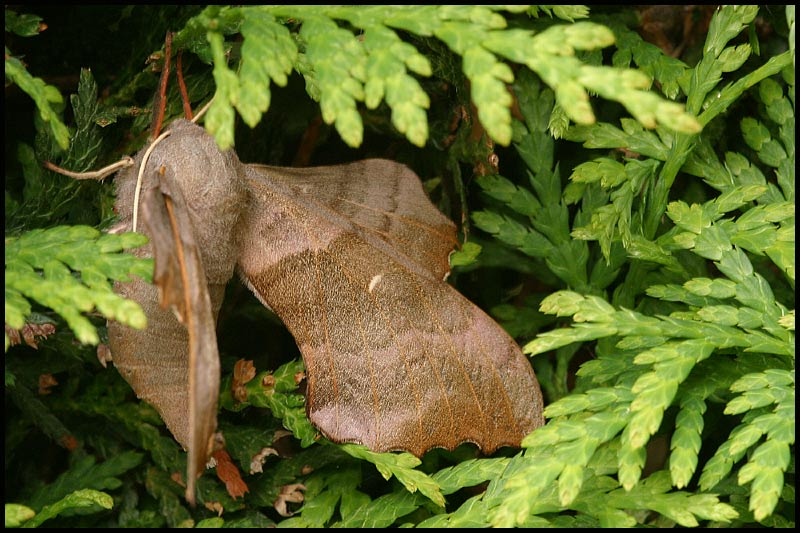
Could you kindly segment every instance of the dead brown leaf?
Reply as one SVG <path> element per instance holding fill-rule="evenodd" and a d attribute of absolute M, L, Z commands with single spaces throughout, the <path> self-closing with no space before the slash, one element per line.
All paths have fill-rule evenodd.
<path fill-rule="evenodd" d="M 231 459 L 230 455 L 224 450 L 217 450 L 212 455 L 217 464 L 216 469 L 218 478 L 225 483 L 226 489 L 230 496 L 235 499 L 239 497 L 243 497 L 245 493 L 249 492 L 249 488 L 243 480 L 238 469 Z"/>
<path fill-rule="evenodd" d="M 111 352 L 109 347 L 105 344 L 99 344 L 96 351 L 97 357 L 99 361 L 104 368 L 107 368 L 107 363 L 113 361 Z"/>
<path fill-rule="evenodd" d="M 218 516 L 222 516 L 224 510 L 220 502 L 216 501 L 209 502 L 204 502 L 204 506 L 211 511 L 217 513 Z"/>
<path fill-rule="evenodd" d="M 297 484 L 289 484 L 281 487 L 281 491 L 278 497 L 275 501 L 273 505 L 276 510 L 281 516 L 286 517 L 292 516 L 294 512 L 288 510 L 287 503 L 299 503 L 304 501 L 304 495 L 301 491 L 307 490 L 303 484 Z"/>
<path fill-rule="evenodd" d="M 278 451 L 273 448 L 269 447 L 264 447 L 257 454 L 253 456 L 250 465 L 250 475 L 263 472 L 263 466 L 268 456 L 273 455 L 279 456 Z"/>
<path fill-rule="evenodd" d="M 52 392 L 51 387 L 58 385 L 57 381 L 52 374 L 47 373 L 39 375 L 38 386 L 38 395 L 47 395 Z"/>
<path fill-rule="evenodd" d="M 231 388 L 234 399 L 239 402 L 247 402 L 247 390 L 245 385 L 255 377 L 256 371 L 252 360 L 247 360 L 241 359 L 236 362 L 233 373 Z"/>
<path fill-rule="evenodd" d="M 183 479 L 183 476 L 181 472 L 174 472 L 170 475 L 171 479 L 182 487 L 186 488 L 186 485 Z"/>
<path fill-rule="evenodd" d="M 38 350 L 38 342 L 36 338 L 40 337 L 44 339 L 55 332 L 55 325 L 48 323 L 40 324 L 30 323 L 26 323 L 20 330 L 16 330 L 5 324 L 5 332 L 9 339 L 10 346 L 19 345 L 23 340 L 29 346 Z"/>

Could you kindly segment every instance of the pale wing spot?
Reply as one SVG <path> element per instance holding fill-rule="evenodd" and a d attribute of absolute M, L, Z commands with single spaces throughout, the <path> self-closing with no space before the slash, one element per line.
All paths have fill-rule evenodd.
<path fill-rule="evenodd" d="M 382 279 L 382 274 L 376 274 L 371 280 L 368 287 L 368 293 L 372 293 L 374 289 L 377 285 Z"/>

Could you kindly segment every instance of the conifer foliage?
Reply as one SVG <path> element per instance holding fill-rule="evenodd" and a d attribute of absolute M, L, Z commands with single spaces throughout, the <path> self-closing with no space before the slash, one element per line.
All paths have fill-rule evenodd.
<path fill-rule="evenodd" d="M 119 527 L 205 526 L 210 527 L 448 527 L 793 526 L 795 480 L 795 145 L 794 6 L 674 7 L 679 31 L 648 27 L 646 8 L 565 6 L 272 6 L 127 6 L 102 24 L 135 30 L 136 39 L 110 46 L 117 71 L 112 78 L 88 56 L 71 73 L 77 82 L 70 90 L 55 86 L 37 55 L 21 53 L 59 22 L 6 8 L 6 85 L 32 105 L 26 128 L 7 137 L 5 241 L 6 526 Z M 194 107 L 212 102 L 204 123 L 222 148 L 261 154 L 268 165 L 347 152 L 346 161 L 366 156 L 396 157 L 419 172 L 433 200 L 460 222 L 466 242 L 452 257 L 453 283 L 474 295 L 521 344 L 533 363 L 545 394 L 547 424 L 524 438 L 521 451 L 505 449 L 488 458 L 469 445 L 418 457 L 326 442 L 305 418 L 301 360 L 280 342 L 282 328 L 258 303 L 224 306 L 219 326 L 221 340 L 256 320 L 275 343 L 256 356 L 222 345 L 223 381 L 219 416 L 231 468 L 238 468 L 248 491 L 230 495 L 224 473 L 203 475 L 196 509 L 182 500 L 185 456 L 151 407 L 137 399 L 108 363 L 103 350 L 106 319 L 144 328 L 142 310 L 112 292 L 112 282 L 151 277 L 153 263 L 125 253 L 147 241 L 140 235 L 107 233 L 114 222 L 110 185 L 74 181 L 43 169 L 43 160 L 77 171 L 90 171 L 144 145 L 166 29 L 175 32 L 171 46 L 182 55 L 188 97 Z M 169 87 L 167 119 L 181 116 L 179 88 Z"/>

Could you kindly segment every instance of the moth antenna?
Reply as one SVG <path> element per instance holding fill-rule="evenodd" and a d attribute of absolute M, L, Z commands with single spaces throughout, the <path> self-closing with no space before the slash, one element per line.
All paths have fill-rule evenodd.
<path fill-rule="evenodd" d="M 137 175 L 137 179 L 134 196 L 133 213 L 133 218 L 132 231 L 136 232 L 138 217 L 138 209 L 140 193 L 144 169 L 145 169 L 150 155 L 155 146 L 172 133 L 171 130 L 167 130 L 157 137 L 145 152 Z"/>
<path fill-rule="evenodd" d="M 64 175 L 79 180 L 101 180 L 119 170 L 134 165 L 134 160 L 130 156 L 126 156 L 114 163 L 96 171 L 77 173 L 62 168 L 49 161 L 44 161 L 43 166 L 48 169 L 59 174 Z"/>
<path fill-rule="evenodd" d="M 164 63 L 159 83 L 159 88 L 155 98 L 154 104 L 153 115 L 151 126 L 151 138 L 158 137 L 162 126 L 165 113 L 166 103 L 166 93 L 170 67 L 170 63 L 172 39 L 172 32 L 167 32 L 165 40 L 165 48 Z"/>
<path fill-rule="evenodd" d="M 179 51 L 177 55 L 176 73 L 183 105 L 184 115 L 187 120 L 192 120 L 193 115 L 184 78 L 182 72 L 182 51 Z"/>
<path fill-rule="evenodd" d="M 200 118 L 207 112 L 214 100 L 213 96 L 212 99 L 203 106 L 191 120 L 193 123 L 197 123 Z"/>

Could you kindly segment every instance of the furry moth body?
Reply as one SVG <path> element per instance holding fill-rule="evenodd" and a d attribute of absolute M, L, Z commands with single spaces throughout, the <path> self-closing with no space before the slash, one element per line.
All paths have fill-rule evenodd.
<path fill-rule="evenodd" d="M 488 316 L 443 281 L 449 271 L 448 255 L 456 243 L 455 226 L 430 203 L 416 174 L 398 163 L 377 159 L 336 166 L 296 169 L 242 164 L 232 150 L 221 152 L 202 128 L 182 119 L 171 125 L 171 135 L 154 148 L 145 168 L 140 215 L 151 243 L 133 253 L 156 257 L 155 286 L 139 281 L 116 285 L 117 292 L 140 303 L 148 317 L 148 329 L 139 331 L 113 323 L 109 325 L 109 342 L 116 367 L 139 396 L 154 405 L 175 437 L 189 452 L 187 498 L 194 499 L 193 486 L 211 452 L 219 385 L 219 365 L 214 328 L 225 287 L 235 270 L 260 300 L 278 314 L 293 335 L 303 355 L 307 378 L 307 412 L 312 423 L 328 438 L 336 442 L 358 442 L 376 451 L 406 450 L 419 456 L 432 447 L 453 448 L 463 442 L 474 442 L 487 454 L 504 445 L 518 446 L 523 436 L 543 423 L 541 393 L 534 372 L 514 341 Z M 143 155 L 139 154 L 133 167 L 117 174 L 117 210 L 123 224 L 131 224 L 136 173 Z M 162 309 L 161 301 L 177 310 Z"/>

